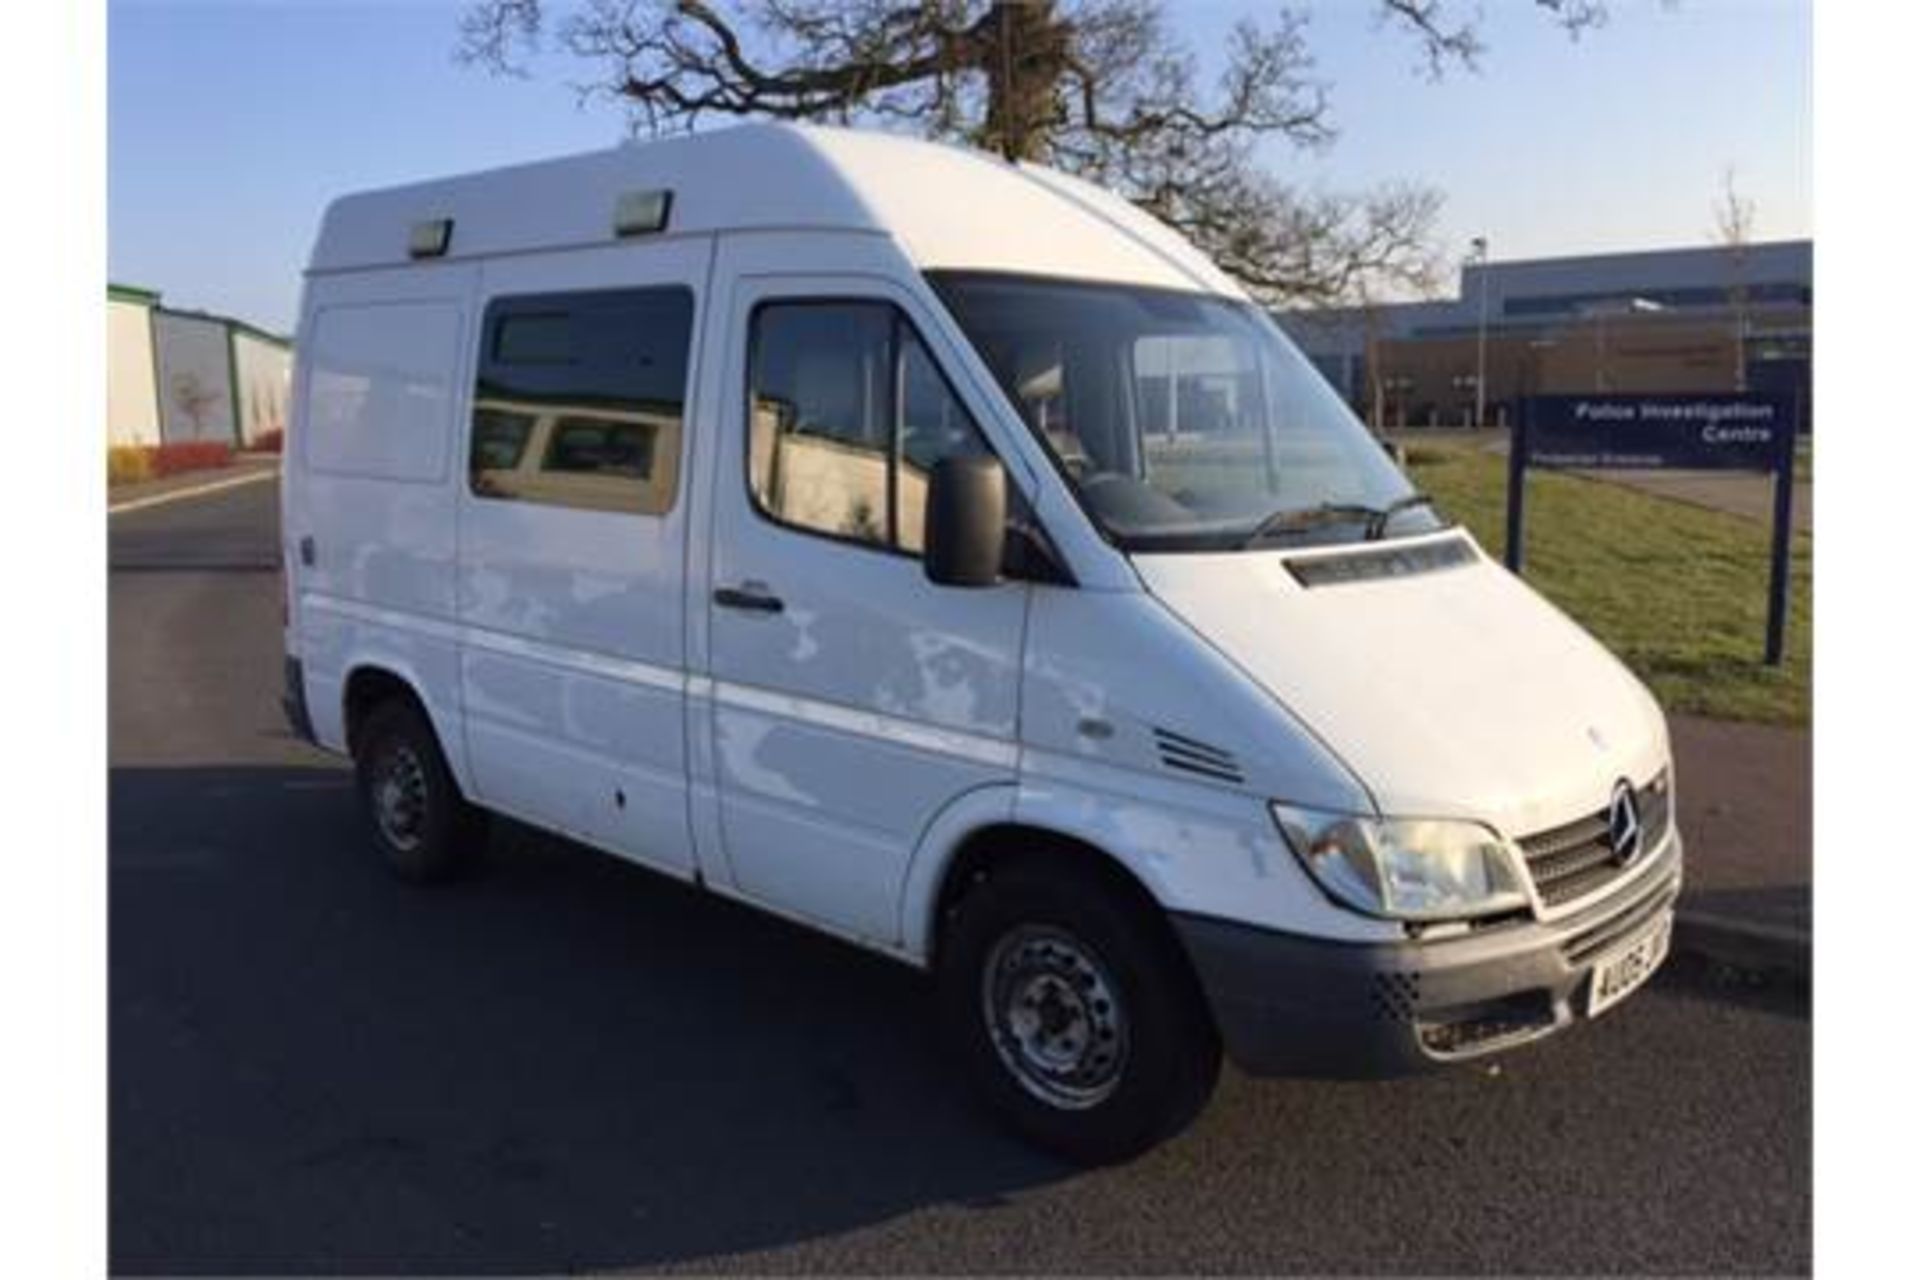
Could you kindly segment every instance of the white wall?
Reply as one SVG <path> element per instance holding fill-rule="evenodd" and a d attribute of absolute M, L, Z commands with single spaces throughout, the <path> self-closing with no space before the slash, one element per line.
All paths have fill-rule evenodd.
<path fill-rule="evenodd" d="M 165 444 L 201 440 L 236 443 L 235 424 L 227 325 L 220 320 L 156 310 L 153 319 L 158 361 L 161 437 Z"/>
<path fill-rule="evenodd" d="M 268 431 L 284 430 L 290 392 L 291 352 L 287 347 L 261 338 L 237 327 L 232 334 L 237 399 L 242 443 L 250 446 Z"/>
<path fill-rule="evenodd" d="M 158 444 L 160 437 L 150 308 L 143 304 L 109 298 L 107 320 L 108 376 L 107 399 L 107 433 L 109 444 Z"/>

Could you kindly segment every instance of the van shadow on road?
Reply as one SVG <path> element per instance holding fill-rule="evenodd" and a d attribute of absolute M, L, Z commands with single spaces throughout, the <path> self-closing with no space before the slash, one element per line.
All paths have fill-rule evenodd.
<path fill-rule="evenodd" d="M 116 1270 L 542 1270 L 663 1263 L 835 1233 L 932 1203 L 985 1201 L 1068 1172 L 983 1124 L 943 1065 L 916 973 L 603 857 L 507 825 L 497 829 L 483 874 L 438 890 L 396 885 L 367 853 L 344 771 L 329 768 L 117 768 L 112 775 L 113 1264 Z"/>

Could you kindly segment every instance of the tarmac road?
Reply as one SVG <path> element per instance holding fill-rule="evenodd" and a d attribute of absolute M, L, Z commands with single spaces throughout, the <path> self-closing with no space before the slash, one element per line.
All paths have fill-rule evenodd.
<path fill-rule="evenodd" d="M 512 828 L 496 834 L 482 874 L 445 890 L 412 890 L 388 879 L 366 848 L 343 767 L 290 738 L 281 722 L 274 485 L 263 483 L 111 518 L 110 1228 L 116 1272 L 496 1272 L 647 1268 L 777 1271 L 1803 1272 L 1810 1266 L 1810 1023 L 1799 997 L 1675 958 L 1649 988 L 1601 1020 L 1485 1068 L 1378 1085 L 1250 1080 L 1231 1071 L 1196 1129 L 1131 1166 L 1083 1174 L 1030 1152 L 973 1111 L 945 1066 L 913 971 L 583 850 Z"/>

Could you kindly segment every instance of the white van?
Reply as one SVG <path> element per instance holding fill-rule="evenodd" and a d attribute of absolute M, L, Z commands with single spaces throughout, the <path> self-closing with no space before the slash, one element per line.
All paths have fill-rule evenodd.
<path fill-rule="evenodd" d="M 1387 1074 L 1488 1055 L 1595 1016 L 1641 984 L 1664 956 L 1682 871 L 1667 734 L 1659 707 L 1624 667 L 1427 503 L 1260 308 L 1191 246 L 1120 199 L 1060 173 L 894 136 L 758 125 L 343 198 L 328 208 L 307 276 L 284 491 L 289 716 L 321 746 L 353 755 L 377 845 L 403 876 L 439 878 L 475 851 L 484 813 L 504 813 L 932 971 L 958 1057 L 990 1101 L 1030 1138 L 1085 1161 L 1122 1158 L 1179 1129 L 1206 1101 L 1224 1051 L 1254 1073 Z"/>

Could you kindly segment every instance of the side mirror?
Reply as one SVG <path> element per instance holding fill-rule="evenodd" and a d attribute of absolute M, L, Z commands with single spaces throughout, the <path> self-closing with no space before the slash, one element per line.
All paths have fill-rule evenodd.
<path fill-rule="evenodd" d="M 1000 462 L 991 456 L 955 455 L 937 460 L 930 475 L 924 526 L 924 571 L 930 580 L 940 585 L 960 587 L 986 587 L 999 583 L 1005 547 L 1007 508 L 1005 472 Z"/>

